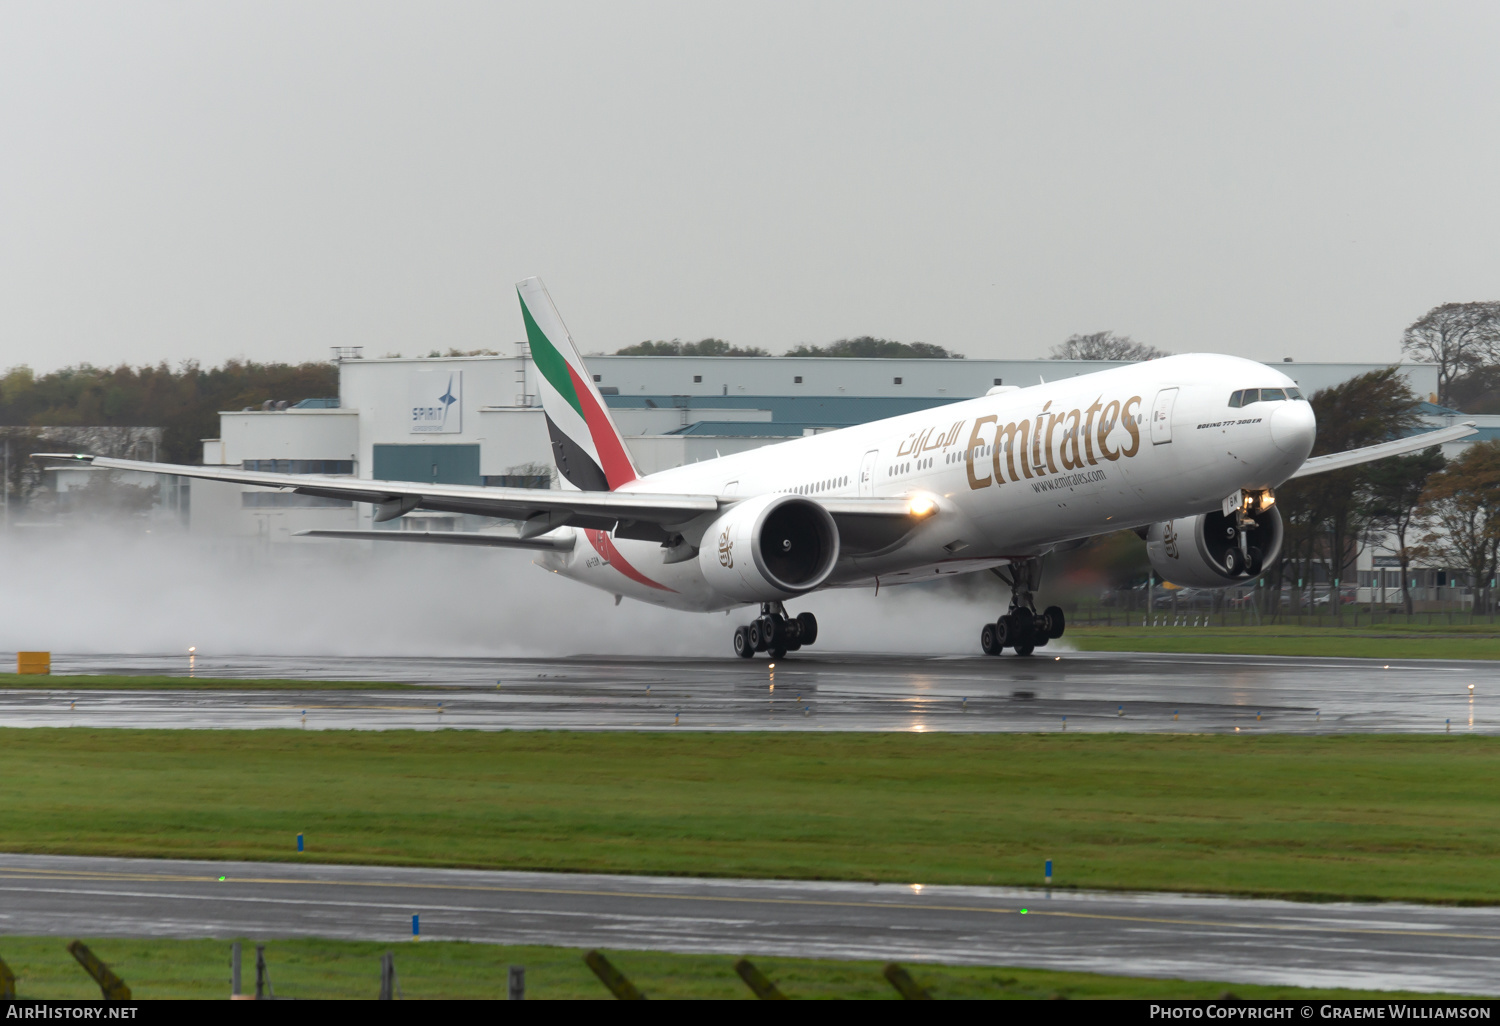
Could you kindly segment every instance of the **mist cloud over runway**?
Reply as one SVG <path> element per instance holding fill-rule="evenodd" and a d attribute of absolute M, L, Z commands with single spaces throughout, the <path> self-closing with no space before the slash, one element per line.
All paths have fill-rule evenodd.
<path fill-rule="evenodd" d="M 0 650 L 38 649 L 84 653 L 137 653 L 183 651 L 309 655 L 554 656 L 592 654 L 731 657 L 731 630 L 754 616 L 754 606 L 725 615 L 680 613 L 626 600 L 563 580 L 533 565 L 525 553 L 449 549 L 440 545 L 370 547 L 361 543 L 313 542 L 266 547 L 216 543 L 170 534 L 97 530 L 16 531 L 0 540 L 0 578 L 6 582 L 0 628 Z M 979 626 L 1002 610 L 999 582 L 977 581 L 938 590 L 915 586 L 821 593 L 787 603 L 792 613 L 811 609 L 820 619 L 819 651 L 967 654 L 976 652 Z"/>

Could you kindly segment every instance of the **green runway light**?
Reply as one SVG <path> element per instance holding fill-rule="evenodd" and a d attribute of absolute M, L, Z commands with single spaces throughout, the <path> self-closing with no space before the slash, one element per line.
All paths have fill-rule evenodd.
<path fill-rule="evenodd" d="M 1024 908 L 1020 909 L 1020 914 L 1027 914 L 1028 910 Z"/>
<path fill-rule="evenodd" d="M 226 879 L 226 877 L 222 876 L 219 877 L 219 882 L 224 882 Z"/>

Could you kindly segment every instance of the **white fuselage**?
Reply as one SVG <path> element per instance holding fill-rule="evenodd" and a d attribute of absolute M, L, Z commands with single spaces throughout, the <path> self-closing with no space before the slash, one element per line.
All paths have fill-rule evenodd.
<path fill-rule="evenodd" d="M 841 557 L 825 588 L 879 582 L 892 584 L 975 570 L 1043 553 L 1063 542 L 1213 510 L 1234 490 L 1274 488 L 1291 476 L 1306 460 L 1316 435 L 1313 414 L 1306 401 L 1282 400 L 1231 409 L 1229 396 L 1238 389 L 1295 387 L 1287 376 L 1254 361 L 1218 355 L 1182 355 L 1012 390 L 660 472 L 624 486 L 652 493 L 713 494 L 727 500 L 791 491 L 814 498 L 927 496 L 938 509 L 889 553 Z M 709 611 L 745 605 L 708 588 L 696 559 L 667 564 L 662 545 L 578 529 L 572 551 L 546 554 L 537 561 L 547 569 L 613 593 L 684 610 Z"/>

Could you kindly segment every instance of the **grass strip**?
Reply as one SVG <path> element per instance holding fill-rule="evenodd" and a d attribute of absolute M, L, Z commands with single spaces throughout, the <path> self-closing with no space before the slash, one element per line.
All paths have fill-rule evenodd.
<path fill-rule="evenodd" d="M 0 673 L 0 688 L 27 690 L 235 690 L 309 691 L 344 690 L 429 690 L 442 685 L 423 685 L 378 681 L 339 681 L 317 680 L 211 678 L 168 675 L 48 675 Z"/>
<path fill-rule="evenodd" d="M 267 966 L 276 997 L 308 999 L 376 998 L 379 990 L 379 958 L 394 951 L 398 982 L 404 999 L 493 999 L 506 997 L 508 966 L 524 966 L 527 999 L 611 999 L 609 994 L 583 962 L 581 950 L 557 947 L 492 945 L 445 941 L 397 944 L 311 939 L 267 941 Z M 1320 989 L 1110 976 L 1090 973 L 1006 967 L 965 967 L 907 963 L 914 977 L 938 999 L 1045 999 L 1049 998 L 1214 999 L 1230 992 L 1243 999 L 1286 999 L 1433 998 L 1441 995 L 1334 989 Z M 230 993 L 228 940 L 92 939 L 84 941 L 128 984 L 135 999 L 224 998 Z M 656 999 L 755 999 L 732 969 L 732 956 L 610 950 L 607 955 L 648 997 Z M 882 963 L 751 956 L 788 998 L 899 999 L 881 974 Z M 16 974 L 21 999 L 98 999 L 99 991 L 64 948 L 70 937 L 0 937 L 0 955 Z M 254 993 L 255 941 L 242 941 L 242 990 Z"/>
<path fill-rule="evenodd" d="M 1138 628 L 1069 626 L 1065 638 L 1076 650 L 1195 654 L 1267 655 L 1385 659 L 1453 659 L 1500 660 L 1500 638 L 1491 627 L 1441 629 L 1401 628 L 1300 628 L 1290 625 L 1254 627 L 1184 627 Z"/>
<path fill-rule="evenodd" d="M 1054 859 L 1058 886 L 1216 892 L 1309 899 L 1378 899 L 1478 903 L 1500 902 L 1500 738 L 1446 735 L 778 734 L 512 732 L 152 731 L 75 728 L 0 729 L 0 777 L 8 785 L 0 811 L 2 846 L 12 852 L 266 860 L 904 882 L 1039 885 L 1045 859 Z M 307 837 L 307 854 L 294 853 L 298 832 Z"/>

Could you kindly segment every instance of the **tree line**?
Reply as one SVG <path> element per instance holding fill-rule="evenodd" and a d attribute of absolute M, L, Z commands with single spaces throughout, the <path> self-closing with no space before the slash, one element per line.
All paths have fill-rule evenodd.
<path fill-rule="evenodd" d="M 1408 614 L 1412 611 L 1411 574 L 1413 564 L 1440 565 L 1464 573 L 1475 589 L 1475 612 L 1487 612 L 1494 607 L 1494 581 L 1500 549 L 1500 441 L 1475 442 L 1449 462 L 1438 448 L 1290 481 L 1276 491 L 1286 531 L 1282 561 L 1267 577 L 1267 612 L 1277 611 L 1283 582 L 1310 584 L 1319 564 L 1337 581 L 1353 565 L 1362 548 L 1389 537 L 1400 569 L 1402 601 Z M 1414 394 L 1394 366 L 1364 374 L 1310 396 L 1319 428 L 1313 456 L 1373 445 L 1417 430 L 1422 397 Z"/>
<path fill-rule="evenodd" d="M 905 358 L 938 359 L 964 359 L 963 354 L 951 351 L 940 345 L 920 342 L 909 343 L 868 336 L 841 339 L 826 345 L 799 344 L 781 355 L 788 357 Z M 771 353 L 763 348 L 738 346 L 718 338 L 707 338 L 697 341 L 645 341 L 619 349 L 614 355 L 642 356 L 770 357 Z"/>
<path fill-rule="evenodd" d="M 158 458 L 164 462 L 196 464 L 201 461 L 201 439 L 219 437 L 219 411 L 259 406 L 268 400 L 296 400 L 338 395 L 338 368 L 333 363 L 288 364 L 232 360 L 218 367 L 204 368 L 191 360 L 174 368 L 164 363 L 153 366 L 100 368 L 85 364 L 38 375 L 29 367 L 14 367 L 0 376 L 0 425 L 11 444 L 12 457 L 40 438 L 35 428 L 84 426 L 161 427 Z"/>
<path fill-rule="evenodd" d="M 1438 371 L 1438 404 L 1473 413 L 1500 413 L 1500 302 L 1440 303 L 1408 326 L 1402 334 L 1402 352 L 1415 361 L 1435 364 Z M 782 354 L 787 357 L 926 358 L 961 359 L 964 355 L 932 343 L 908 343 L 862 335 L 821 345 L 800 344 Z M 1073 335 L 1049 349 L 1049 360 L 1143 361 L 1168 356 L 1171 352 L 1109 330 Z M 770 357 L 765 348 L 736 345 L 716 337 L 695 341 L 645 341 L 617 350 L 615 355 Z"/>

